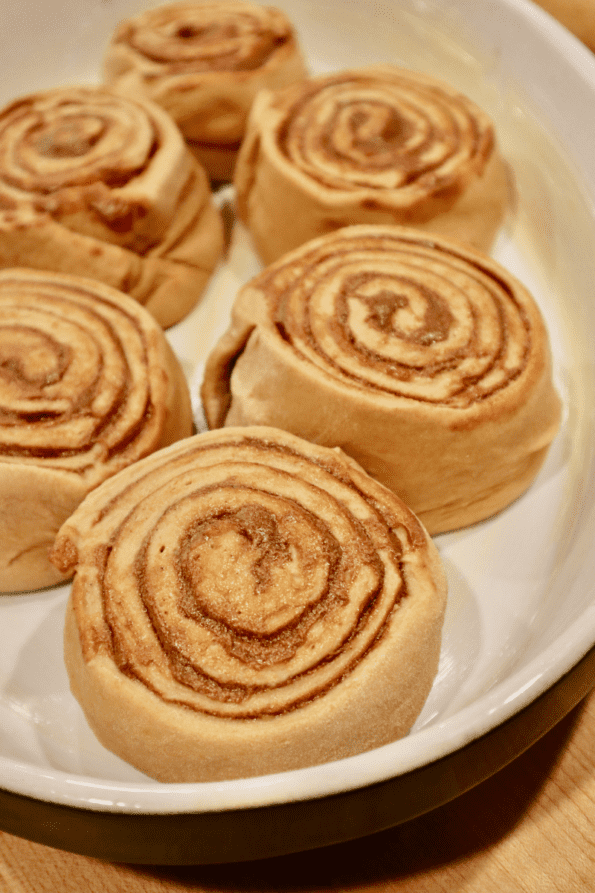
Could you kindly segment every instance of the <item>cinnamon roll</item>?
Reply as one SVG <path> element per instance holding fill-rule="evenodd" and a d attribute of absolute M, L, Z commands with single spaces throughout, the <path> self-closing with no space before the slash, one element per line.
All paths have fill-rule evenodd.
<path fill-rule="evenodd" d="M 49 550 L 61 525 L 92 488 L 114 473 L 163 446 L 193 433 L 189 391 L 183 373 L 160 328 L 150 314 L 134 300 L 96 281 L 71 276 L 23 269 L 0 270 L 0 591 L 22 591 L 56 583 L 65 578 L 49 560 Z"/>
<path fill-rule="evenodd" d="M 278 91 L 263 91 L 254 103 L 235 174 L 238 213 L 251 232 L 258 253 L 267 264 L 310 239 L 347 225 L 362 223 L 410 225 L 464 241 L 483 250 L 488 250 L 503 220 L 509 201 L 508 171 L 497 147 L 493 124 L 486 114 L 467 98 L 445 84 L 426 75 L 386 65 L 380 65 L 317 77 Z"/>
<path fill-rule="evenodd" d="M 207 432 L 182 441 L 121 472 L 91 493 L 61 529 L 51 556 L 63 573 L 75 570 L 65 629 L 65 658 L 73 692 L 101 743 L 151 777 L 168 782 L 208 781 L 270 773 L 316 764 L 373 748 L 406 734 L 422 707 L 436 674 L 446 597 L 445 576 L 438 553 L 418 519 L 394 496 L 339 451 L 322 448 L 280 431 L 261 427 Z"/>
<path fill-rule="evenodd" d="M 162 109 L 146 100 L 129 99 L 103 88 L 69 86 L 22 97 L 0 111 L 0 267 L 23 266 L 93 277 L 134 297 L 152 313 L 161 325 L 168 326 L 182 319 L 198 301 L 223 251 L 223 223 L 213 200 L 205 172 L 194 159 L 175 124 Z"/>
<path fill-rule="evenodd" d="M 104 77 L 107 83 L 132 96 L 146 95 L 166 109 L 178 124 L 188 144 L 214 180 L 231 180 L 236 158 L 245 130 L 247 115 L 259 89 L 283 87 L 305 77 L 307 72 L 293 27 L 283 12 L 271 7 L 234 0 L 219 0 L 219 2 L 178 2 L 150 9 L 121 23 L 113 35 L 104 59 Z"/>
<path fill-rule="evenodd" d="M 472 524 L 501 510 L 527 489 L 540 467 L 560 422 L 560 402 L 553 384 L 547 332 L 541 314 L 527 289 L 495 261 L 454 241 L 427 236 L 411 228 L 362 226 L 345 228 L 304 245 L 261 272 L 238 293 L 230 326 L 208 357 L 201 390 L 208 426 L 255 424 L 278 426 L 319 444 L 341 447 L 372 475 L 398 494 L 433 534 Z"/>

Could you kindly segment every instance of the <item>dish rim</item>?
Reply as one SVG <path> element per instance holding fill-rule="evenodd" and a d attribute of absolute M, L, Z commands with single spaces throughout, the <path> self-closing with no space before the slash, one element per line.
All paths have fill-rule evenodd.
<path fill-rule="evenodd" d="M 450 755 L 482 737 L 520 713 L 556 684 L 588 655 L 595 642 L 595 604 L 591 604 L 571 625 L 544 650 L 476 701 L 442 721 L 416 731 L 414 737 L 389 744 L 370 752 L 330 763 L 272 775 L 221 782 L 170 784 L 154 782 L 104 782 L 92 776 L 76 776 L 60 770 L 40 772 L 39 767 L 0 756 L 0 789 L 54 804 L 106 813 L 170 815 L 201 812 L 210 813 L 324 798 L 402 776 Z M 554 54 L 586 81 L 595 97 L 595 56 L 549 15 L 528 0 L 499 0 L 508 14 L 536 32 Z M 469 715 L 477 711 L 478 701 L 485 707 L 482 720 L 468 724 Z M 467 0 L 459 0 L 457 8 L 459 12 L 474 5 Z M 595 205 L 595 171 L 589 193 Z M 15 780 L 10 787 L 2 785 L 1 779 Z M 420 749 L 425 754 L 421 763 L 418 756 Z M 398 771 L 390 770 L 395 763 L 395 750 Z M 124 794 L 132 799 L 125 803 Z M 91 788 L 96 796 L 88 796 Z"/>

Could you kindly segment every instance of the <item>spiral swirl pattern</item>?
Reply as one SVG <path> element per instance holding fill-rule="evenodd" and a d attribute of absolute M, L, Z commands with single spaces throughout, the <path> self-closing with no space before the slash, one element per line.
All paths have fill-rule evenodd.
<path fill-rule="evenodd" d="M 244 136 L 247 117 L 255 97 L 261 89 L 284 87 L 306 76 L 307 70 L 291 23 L 281 10 L 257 4 L 225 0 L 215 3 L 185 2 L 168 4 L 144 12 L 121 23 L 114 33 L 104 58 L 104 79 L 129 96 L 145 95 L 163 107 L 175 120 L 194 154 L 215 180 L 227 180 L 231 178 L 240 144 Z"/>
<path fill-rule="evenodd" d="M 359 224 L 391 224 L 412 226 L 459 240 L 488 251 L 509 205 L 508 169 L 499 152 L 491 119 L 478 106 L 448 85 L 423 74 L 383 64 L 305 80 L 284 89 L 261 93 L 254 103 L 234 176 L 239 215 L 251 232 L 257 251 L 267 264 L 309 240 L 345 226 Z"/>
<path fill-rule="evenodd" d="M 198 166 L 173 122 L 158 106 L 145 100 L 129 99 L 105 88 L 76 87 L 55 89 L 21 98 L 0 112 L 0 266 L 23 266 L 90 276 L 128 293 L 147 306 L 162 325 L 170 325 L 184 316 L 197 302 L 223 248 L 222 222 L 212 199 L 205 172 Z"/>
<path fill-rule="evenodd" d="M 297 439 L 264 428 L 200 435 L 137 466 L 136 473 L 120 475 L 93 495 L 91 513 L 97 523 L 82 536 L 77 569 L 94 562 L 98 583 L 92 594 L 74 584 L 74 603 L 84 637 L 83 649 L 88 662 L 96 650 L 107 648 L 122 672 L 138 680 L 163 699 L 209 715 L 234 718 L 283 715 L 320 696 L 344 680 L 381 641 L 401 600 L 409 593 L 402 557 L 425 550 L 425 534 L 415 518 L 356 468 L 330 452 L 301 445 Z M 87 626 L 88 618 L 101 616 L 103 629 Z M 76 515 L 67 526 L 78 525 Z"/>
<path fill-rule="evenodd" d="M 547 331 L 539 310 L 527 289 L 496 261 L 455 241 L 425 236 L 415 229 L 389 226 L 353 226 L 311 241 L 267 267 L 237 294 L 230 327 L 208 357 L 201 392 L 208 427 L 254 424 L 274 425 L 326 446 L 338 446 L 405 501 L 433 534 L 482 520 L 507 505 L 528 487 L 541 465 L 560 422 L 560 402 L 553 384 Z"/>
<path fill-rule="evenodd" d="M 528 363 L 532 337 L 530 317 L 515 285 L 489 259 L 460 252 L 455 245 L 383 229 L 378 233 L 345 230 L 330 242 L 305 250 L 300 258 L 263 274 L 259 284 L 268 295 L 271 326 L 301 359 L 349 385 L 392 396 L 464 409 L 495 394 L 522 374 Z M 291 268 L 291 285 L 286 285 Z"/>
<path fill-rule="evenodd" d="M 262 67 L 278 49 L 293 38 L 293 30 L 280 10 L 248 3 L 227 2 L 215 3 L 180 3 L 168 4 L 146 12 L 120 26 L 114 38 L 114 42 L 126 42 L 140 55 L 158 64 L 169 73 L 176 74 L 200 72 L 249 71 Z"/>
<path fill-rule="evenodd" d="M 60 188 L 86 185 L 104 178 L 109 181 L 114 175 L 114 158 L 117 158 L 118 184 L 123 185 L 145 167 L 154 149 L 156 135 L 141 108 L 132 106 L 125 100 L 95 92 L 77 91 L 74 95 L 67 93 L 55 93 L 39 99 L 35 104 L 25 101 L 15 104 L 0 125 L 0 155 L 3 189 L 9 193 L 13 190 L 31 194 L 40 204 L 48 194 Z"/>
<path fill-rule="evenodd" d="M 71 472 L 84 479 L 86 487 L 96 484 L 113 472 L 168 442 L 167 428 L 175 374 L 182 375 L 170 355 L 158 326 L 142 308 L 126 297 L 89 280 L 17 270 L 0 271 L 0 463 L 12 465 L 37 465 Z M 180 393 L 181 433 L 189 433 L 188 394 Z"/>
<path fill-rule="evenodd" d="M 448 189 L 459 183 L 461 176 L 468 177 L 470 169 L 480 170 L 493 149 L 494 141 L 493 128 L 487 116 L 463 95 L 430 80 L 396 70 L 384 75 L 352 72 L 316 81 L 288 106 L 278 136 L 278 149 L 294 167 L 311 179 L 330 189 L 353 190 L 362 188 L 399 190 L 398 202 L 408 205 L 422 193 L 428 195 Z"/>
<path fill-rule="evenodd" d="M 10 105 L 0 117 L 0 207 L 8 211 L 29 208 L 65 221 L 75 230 L 144 252 L 159 239 L 163 226 L 158 209 L 149 205 L 150 189 L 179 191 L 178 172 L 167 173 L 154 162 L 156 153 L 171 150 L 173 163 L 182 161 L 183 143 L 170 140 L 158 118 L 147 113 L 146 107 L 111 92 L 90 88 L 54 90 L 24 98 Z M 147 215 L 157 227 L 152 233 L 146 221 Z M 162 200 L 169 205 L 173 198 L 163 196 Z M 185 180 L 191 173 L 187 168 Z"/>

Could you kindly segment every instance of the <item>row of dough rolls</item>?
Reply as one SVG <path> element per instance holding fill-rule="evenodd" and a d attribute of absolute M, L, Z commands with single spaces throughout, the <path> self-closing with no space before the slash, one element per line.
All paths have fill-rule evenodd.
<path fill-rule="evenodd" d="M 422 524 L 404 503 L 341 452 L 324 448 L 259 421 L 257 428 L 244 425 L 201 435 L 142 461 L 95 490 L 62 527 L 51 557 L 62 573 L 75 573 L 66 619 L 65 654 L 71 687 L 102 744 L 150 776 L 166 782 L 211 781 L 300 768 L 366 751 L 406 735 L 423 708 L 437 671 L 446 600 L 446 578 L 438 553 Z M 119 88 L 139 87 L 130 70 L 118 81 Z M 268 377 L 268 389 L 284 388 L 274 374 Z M 163 78 L 154 77 L 153 87 L 165 90 Z M 179 95 L 174 90 L 164 103 L 168 107 Z M 200 158 L 204 147 L 189 139 Z"/>
<path fill-rule="evenodd" d="M 143 95 L 160 104 L 175 119 L 192 150 L 214 179 L 233 179 L 239 216 L 251 232 L 257 252 L 266 264 L 310 239 L 343 226 L 359 223 L 390 223 L 415 226 L 462 240 L 488 251 L 511 203 L 510 173 L 501 156 L 492 120 L 474 102 L 440 79 L 386 63 L 310 77 L 293 26 L 281 10 L 235 0 L 184 2 L 159 5 L 122 21 L 113 34 L 105 54 L 103 70 L 105 82 L 127 96 Z"/>
<path fill-rule="evenodd" d="M 56 89 L 21 98 L 0 113 L 0 266 L 11 267 L 0 274 L 0 382 L 4 402 L 0 464 L 0 507 L 18 507 L 0 581 L 5 590 L 40 586 L 75 575 L 66 612 L 65 656 L 71 687 L 97 737 L 106 747 L 153 778 L 169 782 L 214 781 L 299 768 L 359 753 L 405 736 L 423 708 L 437 672 L 446 600 L 445 572 L 430 534 L 477 522 L 511 503 L 534 479 L 560 422 L 560 403 L 552 383 L 547 333 L 537 306 L 521 284 L 486 256 L 510 204 L 510 178 L 489 117 L 466 97 L 432 77 L 386 64 L 310 78 L 292 27 L 280 10 L 227 0 L 220 3 L 176 3 L 150 10 L 119 25 L 105 54 L 105 86 Z M 201 394 L 210 431 L 193 437 L 188 387 L 160 327 L 180 321 L 197 302 L 223 252 L 223 227 L 203 164 L 212 180 L 233 178 L 238 212 L 267 268 L 237 294 L 229 330 L 209 355 Z"/>
<path fill-rule="evenodd" d="M 53 584 L 65 578 L 49 560 L 49 551 L 59 528 L 90 490 L 115 473 L 153 451 L 193 432 L 192 414 L 187 380 L 163 333 L 151 315 L 133 299 L 97 281 L 68 275 L 16 268 L 0 272 L 0 591 L 28 590 Z"/>
<path fill-rule="evenodd" d="M 281 431 L 259 426 L 202 433 L 158 452 L 114 476 L 92 492 L 61 529 L 51 557 L 63 573 L 76 572 L 67 609 L 65 655 L 72 688 L 100 742 L 151 777 L 168 782 L 212 781 L 290 770 L 352 755 L 387 743 L 407 733 L 424 704 L 437 670 L 447 585 L 436 548 L 413 513 L 340 451 L 323 448 Z"/>

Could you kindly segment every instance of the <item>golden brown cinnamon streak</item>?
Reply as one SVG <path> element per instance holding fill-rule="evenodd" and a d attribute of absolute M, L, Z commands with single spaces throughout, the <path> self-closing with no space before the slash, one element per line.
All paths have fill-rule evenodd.
<path fill-rule="evenodd" d="M 52 558 L 63 572 L 76 570 L 66 617 L 65 656 L 71 686 L 93 730 L 105 746 L 153 778 L 170 782 L 207 781 L 271 773 L 311 765 L 364 751 L 406 734 L 423 706 L 437 670 L 446 594 L 444 571 L 436 549 L 419 521 L 400 501 L 339 451 L 321 448 L 279 430 L 260 427 L 202 433 L 154 454 L 96 488 L 64 525 L 57 538 Z"/>
<path fill-rule="evenodd" d="M 487 115 L 470 100 L 446 84 L 426 75 L 385 64 L 315 77 L 282 90 L 262 91 L 254 104 L 234 177 L 239 216 L 251 231 L 257 251 L 266 264 L 308 240 L 344 226 L 362 223 L 389 223 L 411 225 L 461 240 L 488 251 L 509 205 L 508 173 L 497 146 L 493 124 Z"/>
<path fill-rule="evenodd" d="M 193 432 L 188 388 L 182 371 L 161 330 L 150 314 L 134 300 L 94 280 L 26 269 L 0 270 L 0 591 L 19 591 L 54 584 L 64 577 L 49 560 L 49 550 L 61 525 L 92 488 L 114 473 L 159 448 Z"/>
<path fill-rule="evenodd" d="M 106 88 L 75 86 L 45 91 L 20 98 L 0 111 L 0 267 L 25 266 L 92 277 L 129 294 L 148 308 L 162 326 L 169 326 L 183 318 L 198 302 L 223 251 L 223 227 L 220 213 L 214 203 L 206 173 L 194 159 L 173 121 L 161 108 L 147 100 L 125 98 Z"/>
<path fill-rule="evenodd" d="M 259 89 L 283 87 L 306 76 L 307 71 L 293 27 L 284 13 L 276 8 L 237 0 L 219 0 L 219 2 L 178 2 L 156 7 L 124 21 L 117 28 L 109 44 L 104 61 L 104 77 L 106 82 L 129 95 L 145 95 L 161 105 L 175 119 L 192 151 L 215 180 L 231 179 L 238 150 L 244 136 L 247 116 Z"/>
<path fill-rule="evenodd" d="M 230 327 L 209 355 L 201 390 L 208 426 L 258 424 L 278 426 L 317 443 L 340 447 L 409 504 L 432 534 L 479 522 L 508 505 L 530 485 L 541 465 L 560 423 L 560 401 L 553 386 L 548 337 L 542 317 L 528 290 L 496 261 L 459 243 L 399 227 L 363 226 L 345 228 L 302 246 L 265 269 L 241 290 L 235 301 Z"/>

